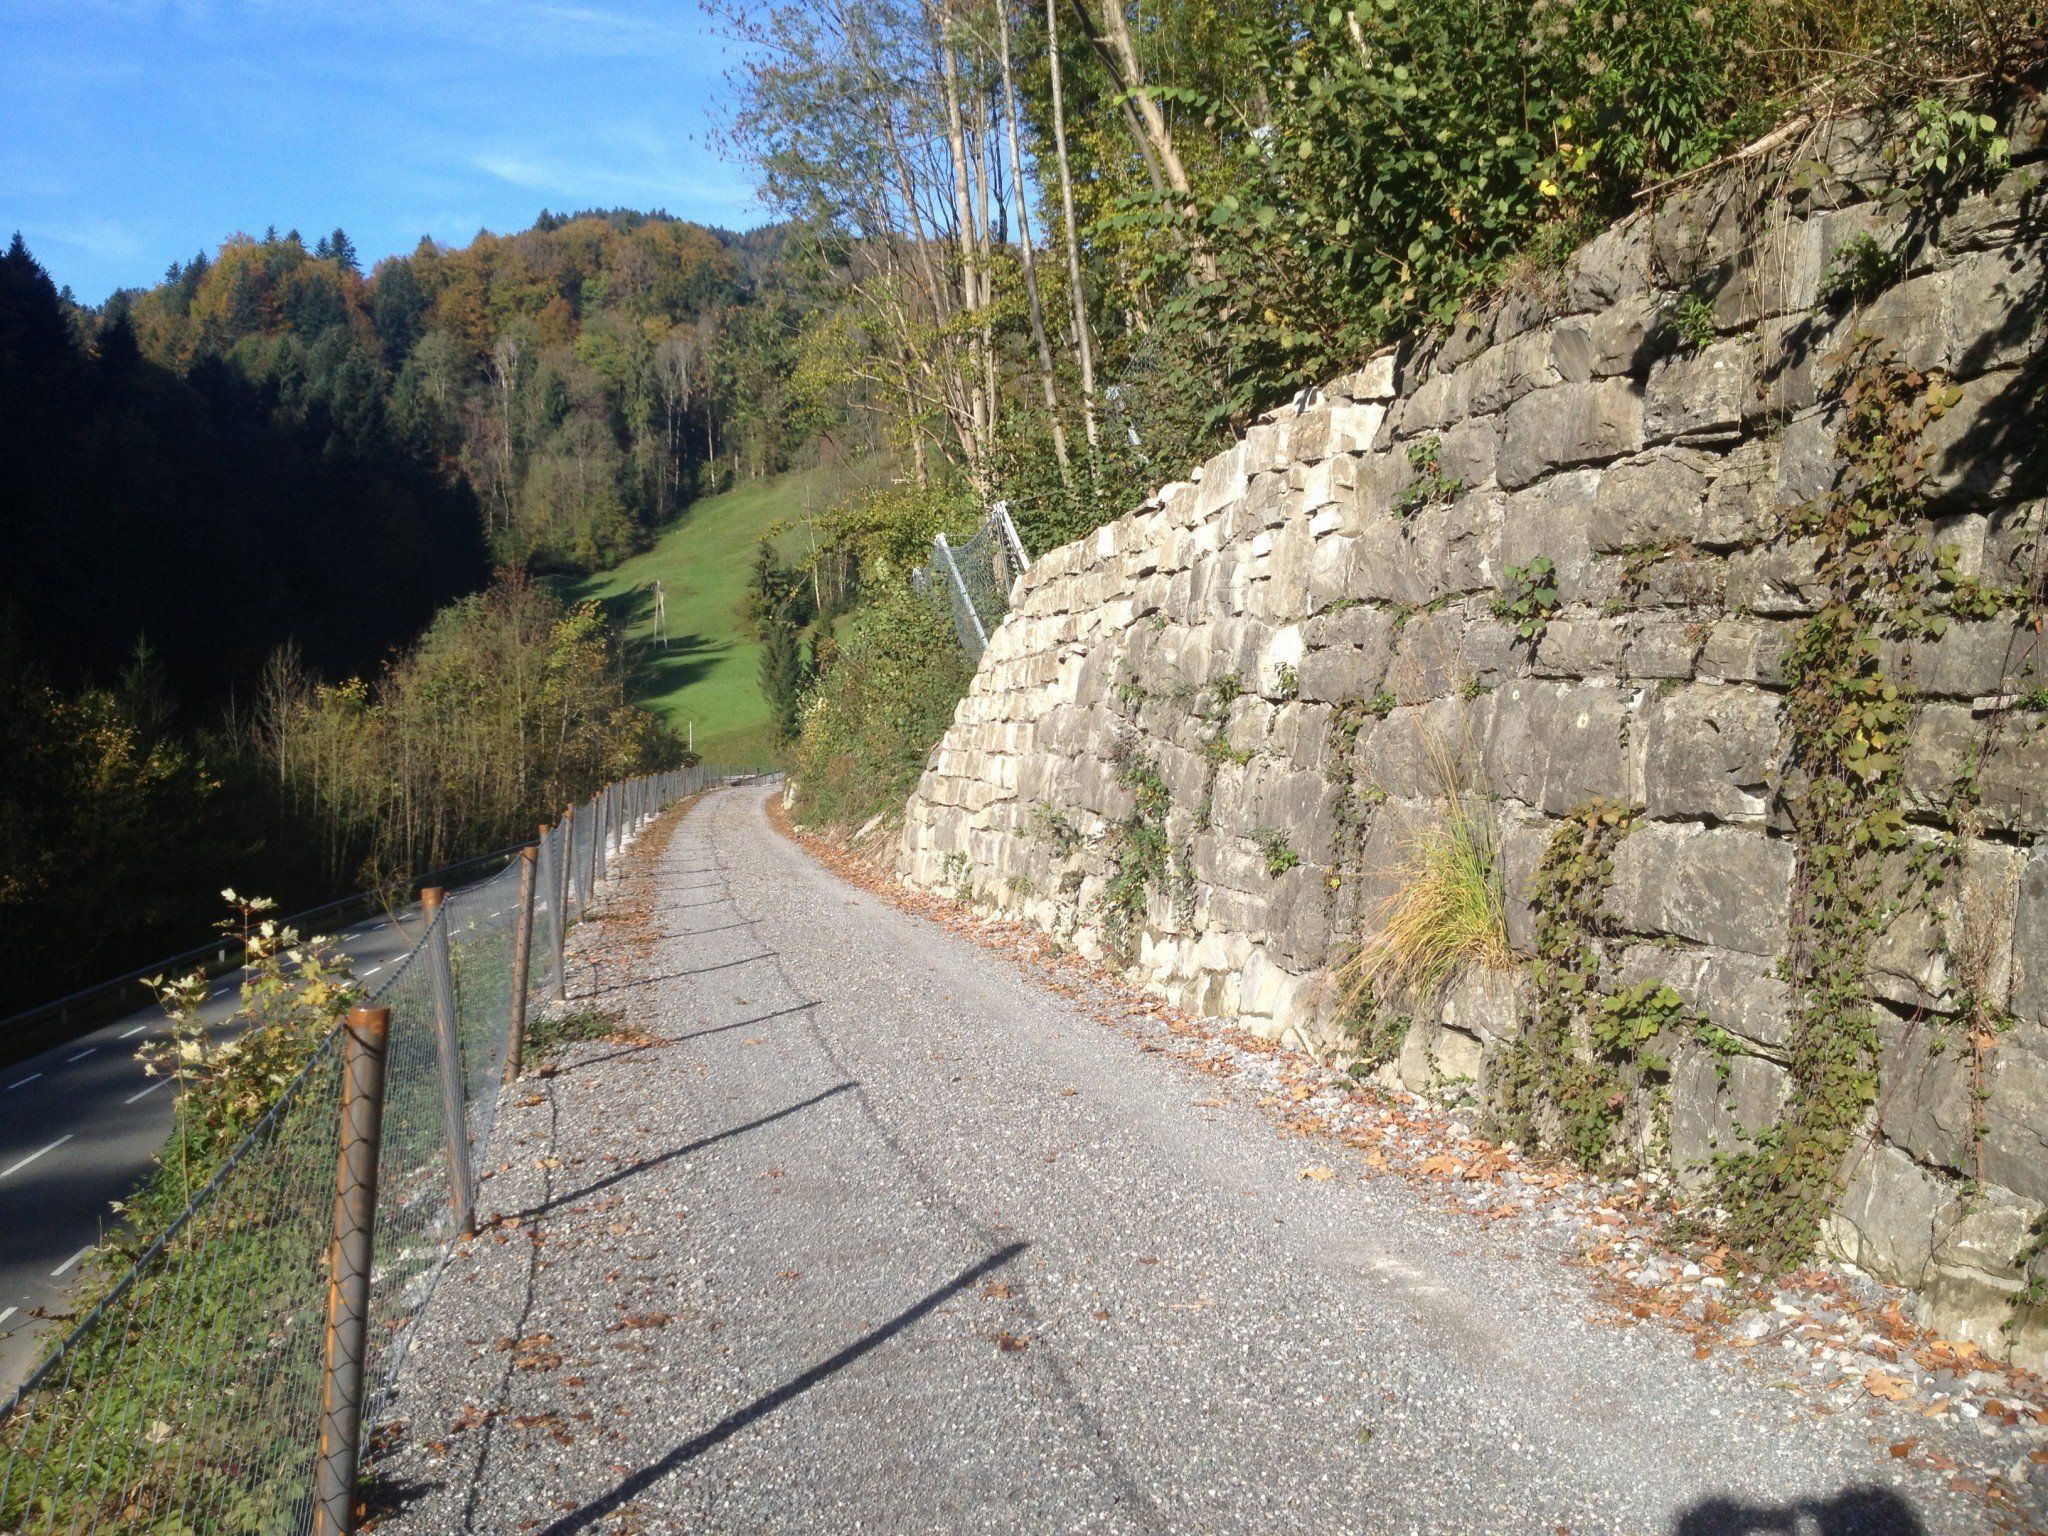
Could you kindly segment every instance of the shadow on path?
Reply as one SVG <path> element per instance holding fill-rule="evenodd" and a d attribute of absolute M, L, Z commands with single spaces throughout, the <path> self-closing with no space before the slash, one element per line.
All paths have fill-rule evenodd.
<path fill-rule="evenodd" d="M 1733 1499 L 1710 1499 L 1684 1512 L 1674 1529 L 1674 1536 L 1925 1536 L 1925 1528 L 1908 1502 L 1890 1490 L 1871 1486 L 1849 1488 L 1830 1500 L 1764 1506 L 1752 1505 Z"/>
<path fill-rule="evenodd" d="M 587 1529 L 639 1495 L 656 1482 L 755 1423 L 878 1347 L 993 1271 L 1007 1265 L 1029 1246 L 1017 1241 L 995 1251 L 858 1340 L 733 1413 L 616 1485 L 612 1490 L 546 1527 L 539 1536 L 566 1536 Z"/>
<path fill-rule="evenodd" d="M 755 1119 L 720 1131 L 631 1164 L 575 1191 L 553 1197 L 503 1219 L 525 1221 L 588 1197 L 640 1173 L 734 1137 L 778 1121 L 859 1086 L 857 1082 L 847 1081 Z"/>

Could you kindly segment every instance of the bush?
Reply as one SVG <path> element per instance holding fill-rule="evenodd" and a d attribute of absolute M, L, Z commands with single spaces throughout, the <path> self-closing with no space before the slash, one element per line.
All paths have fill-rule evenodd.
<path fill-rule="evenodd" d="M 923 770 L 928 754 L 944 731 L 971 675 L 945 614 L 932 601 L 906 584 L 889 587 L 847 622 L 843 636 L 803 706 L 794 759 L 800 818 L 809 823 L 854 826 L 881 812 L 899 810 Z"/>

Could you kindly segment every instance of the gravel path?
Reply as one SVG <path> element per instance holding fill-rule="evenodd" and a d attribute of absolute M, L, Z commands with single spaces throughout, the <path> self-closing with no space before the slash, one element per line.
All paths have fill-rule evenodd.
<path fill-rule="evenodd" d="M 1370 1178 L 1341 1152 L 1277 1135 L 1271 1120 L 1035 984 L 1002 959 L 835 879 L 768 827 L 759 788 L 718 793 L 641 841 L 602 920 L 580 930 L 571 993 L 624 1016 L 621 1036 L 576 1047 L 515 1092 L 500 1121 L 483 1206 L 493 1223 L 448 1266 L 372 1468 L 381 1532 L 1350 1532 L 1906 1533 L 1992 1530 L 1985 1504 L 1895 1460 L 1860 1417 L 1816 1418 L 1759 1374 L 1701 1362 L 1668 1330 L 1609 1326 L 1537 1223 L 1480 1226 L 1429 1209 L 1401 1182 Z"/>

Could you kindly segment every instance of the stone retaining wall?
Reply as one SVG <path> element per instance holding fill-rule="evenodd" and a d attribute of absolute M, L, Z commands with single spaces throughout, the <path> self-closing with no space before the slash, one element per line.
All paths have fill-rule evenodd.
<path fill-rule="evenodd" d="M 1847 1159 L 1829 1246 L 1878 1276 L 1919 1288 L 1936 1322 L 2038 1363 L 2048 1351 L 2048 1308 L 2016 1308 L 2048 1201 L 2048 671 L 2039 626 L 2047 263 L 2038 132 L 2015 135 L 2013 169 L 1959 196 L 1910 192 L 1880 127 L 1848 121 L 1771 164 L 1701 183 L 1597 237 L 1568 264 L 1443 334 L 1388 351 L 1286 410 L 1122 519 L 1034 561 L 908 808 L 900 861 L 908 879 L 1036 923 L 1087 953 L 1119 955 L 1134 975 L 1179 1005 L 1334 1049 L 1355 1025 L 1329 975 L 1384 913 L 1404 852 L 1443 823 L 1449 781 L 1491 832 L 1515 951 L 1534 947 L 1530 876 L 1565 816 L 1594 801 L 1633 809 L 1604 884 L 1601 950 L 1617 981 L 1663 980 L 1712 1034 L 1671 1039 L 1668 1078 L 1632 1132 L 1631 1148 L 1705 1191 L 1712 1159 L 1775 1122 L 1789 1094 L 1802 856 L 1788 806 L 1787 652 L 1830 592 L 1813 539 L 1794 537 L 1786 517 L 1834 485 L 1842 412 L 1829 401 L 1830 355 L 1857 333 L 1877 333 L 1902 366 L 1945 373 L 1960 393 L 1925 433 L 1927 530 L 1983 588 L 2031 593 L 1885 652 L 1913 707 L 1898 794 L 1913 838 L 1948 850 L 1953 873 L 1935 897 L 1889 924 L 1868 955 L 1882 1050 L 1877 1100 Z M 1416 1015 L 1389 1070 L 1413 1087 L 1492 1093 L 1491 1075 L 1534 1006 L 1526 967 L 1468 971 Z M 1878 291 L 1827 297 L 1847 282 L 1863 234 L 1903 254 Z M 1546 579 L 1556 594 L 1525 638 L 1502 600 Z M 1974 762 L 1977 803 L 1957 825 L 1955 783 Z"/>

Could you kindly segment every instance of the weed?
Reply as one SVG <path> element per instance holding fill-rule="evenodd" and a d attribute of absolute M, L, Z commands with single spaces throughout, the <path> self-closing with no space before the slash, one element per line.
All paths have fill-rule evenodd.
<path fill-rule="evenodd" d="M 1267 876 L 1277 878 L 1300 864 L 1300 856 L 1278 829 L 1262 828 L 1253 834 L 1263 856 Z"/>
<path fill-rule="evenodd" d="M 596 1008 L 582 1008 L 559 1014 L 538 1014 L 530 1018 L 525 1039 L 525 1054 L 529 1060 L 542 1060 L 558 1054 L 568 1046 L 610 1038 L 616 1031 L 616 1021 Z"/>
<path fill-rule="evenodd" d="M 1409 444 L 1407 454 L 1414 476 L 1394 503 L 1394 511 L 1402 517 L 1409 516 L 1429 506 L 1454 499 L 1465 489 L 1462 480 L 1445 476 L 1440 467 L 1441 438 L 1431 435 Z"/>
<path fill-rule="evenodd" d="M 1681 343 L 1692 352 L 1703 351 L 1717 339 L 1717 329 L 1712 301 L 1701 293 L 1689 293 L 1680 300 L 1672 317 L 1672 325 Z"/>
<path fill-rule="evenodd" d="M 1900 264 L 1898 258 L 1886 250 L 1869 232 L 1861 232 L 1843 244 L 1836 252 L 1817 289 L 1817 308 L 1826 311 L 1839 311 L 1869 302 L 1897 277 Z"/>
<path fill-rule="evenodd" d="M 1549 558 L 1539 556 L 1525 566 L 1508 566 L 1502 572 L 1503 589 L 1492 605 L 1492 614 L 1512 624 L 1518 637 L 1533 644 L 1539 640 L 1559 606 L 1560 595 L 1554 564 Z"/>

